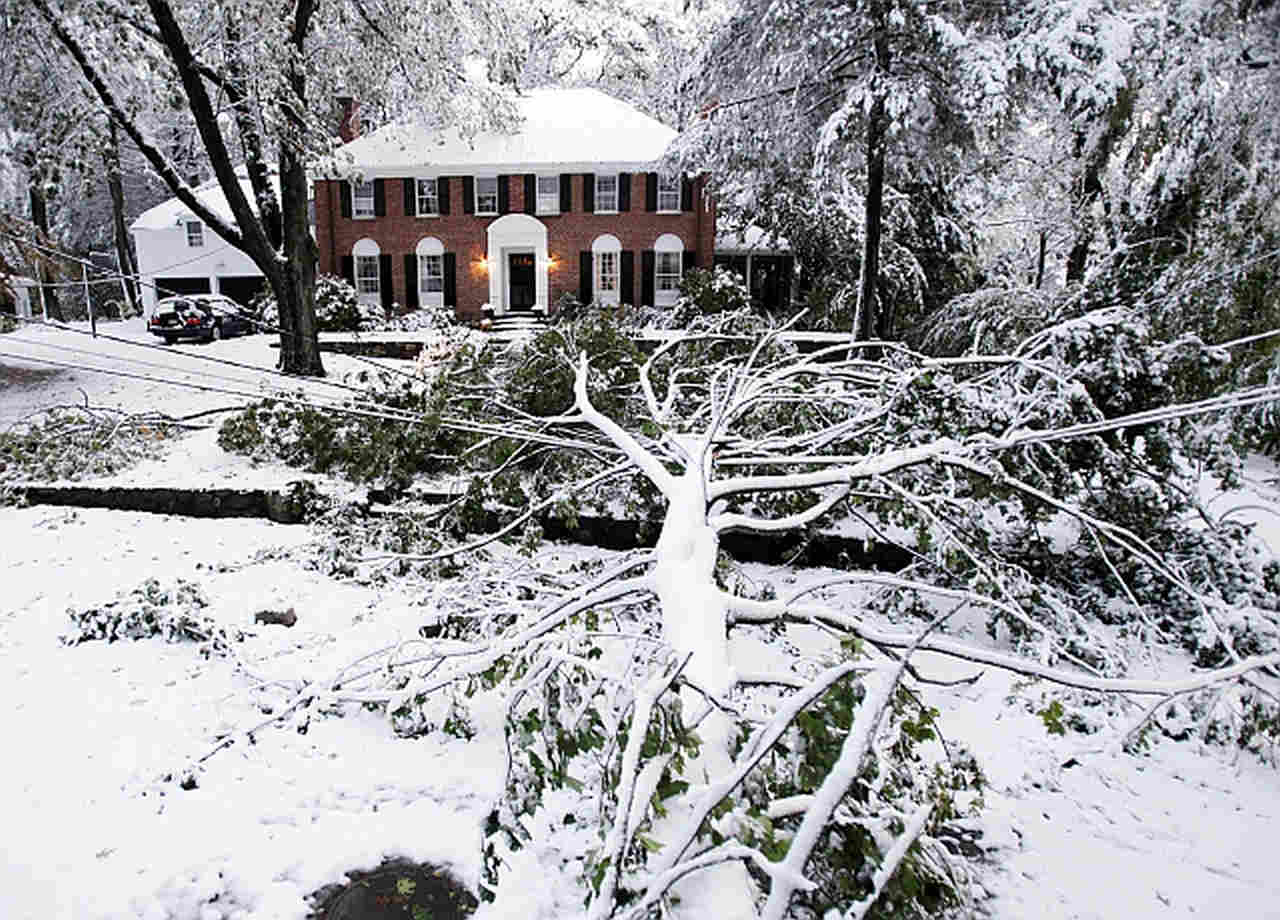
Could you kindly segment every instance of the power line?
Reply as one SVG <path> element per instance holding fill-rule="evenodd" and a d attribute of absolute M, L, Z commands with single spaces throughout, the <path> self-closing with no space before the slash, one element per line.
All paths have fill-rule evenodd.
<path fill-rule="evenodd" d="M 238 390 L 84 365 L 0 351 L 0 356 L 26 362 L 166 385 L 179 388 L 234 396 L 257 402 L 265 400 L 319 410 L 327 410 L 353 416 L 405 423 L 433 422 L 442 427 L 452 430 L 489 436 L 504 437 L 551 446 L 617 454 L 623 453 L 620 449 L 607 443 L 586 441 L 574 438 L 549 436 L 539 431 L 519 430 L 513 427 L 479 422 L 452 416 L 434 416 L 386 407 L 381 412 L 361 409 L 344 404 L 313 401 L 284 394 L 266 395 Z"/>

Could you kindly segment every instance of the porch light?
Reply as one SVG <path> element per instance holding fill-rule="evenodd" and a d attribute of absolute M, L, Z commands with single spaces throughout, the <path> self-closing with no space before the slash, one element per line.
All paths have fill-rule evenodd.
<path fill-rule="evenodd" d="M 487 274 L 489 270 L 489 264 L 486 256 L 480 256 L 473 264 L 476 271 L 480 273 Z"/>

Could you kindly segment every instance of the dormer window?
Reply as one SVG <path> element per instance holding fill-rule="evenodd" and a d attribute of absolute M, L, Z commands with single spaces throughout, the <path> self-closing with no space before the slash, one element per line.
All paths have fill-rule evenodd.
<path fill-rule="evenodd" d="M 202 248 L 204 245 L 204 229 L 202 221 L 186 221 L 186 229 L 187 243 L 189 248 Z"/>

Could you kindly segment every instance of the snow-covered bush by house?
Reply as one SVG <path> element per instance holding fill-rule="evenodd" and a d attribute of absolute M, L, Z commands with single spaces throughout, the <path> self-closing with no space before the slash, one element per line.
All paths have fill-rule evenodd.
<path fill-rule="evenodd" d="M 233 643 L 243 641 L 244 635 L 241 631 L 221 625 L 201 612 L 209 603 L 198 585 L 179 578 L 171 584 L 162 584 L 158 579 L 149 579 L 139 586 L 99 606 L 67 610 L 73 626 L 62 638 L 63 643 L 72 646 L 95 640 L 113 641 L 158 638 L 170 643 L 197 642 L 203 655 L 229 653 Z"/>
<path fill-rule="evenodd" d="M 330 275 L 319 275 L 316 280 L 315 291 L 315 306 L 318 331 L 329 332 L 344 332 L 367 331 L 379 328 L 386 322 L 387 312 L 380 305 L 360 301 L 354 287 L 343 278 Z M 279 311 L 274 296 L 269 289 L 265 289 L 253 302 L 253 307 L 266 330 L 275 331 L 279 326 Z M 393 306 L 392 315 L 397 312 Z"/>

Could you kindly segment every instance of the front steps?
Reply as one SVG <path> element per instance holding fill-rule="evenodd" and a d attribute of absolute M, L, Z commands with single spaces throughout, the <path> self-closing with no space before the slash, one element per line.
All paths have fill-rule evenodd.
<path fill-rule="evenodd" d="M 522 311 L 509 313 L 494 317 L 488 332 L 503 341 L 512 342 L 522 340 L 533 336 L 549 328 L 545 317 L 542 313 L 526 312 Z"/>

